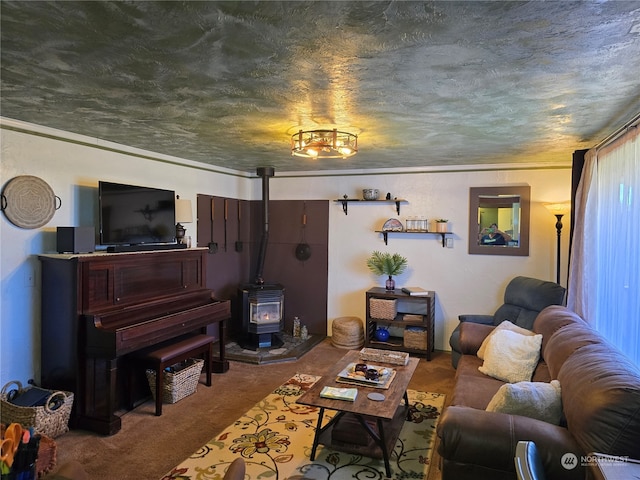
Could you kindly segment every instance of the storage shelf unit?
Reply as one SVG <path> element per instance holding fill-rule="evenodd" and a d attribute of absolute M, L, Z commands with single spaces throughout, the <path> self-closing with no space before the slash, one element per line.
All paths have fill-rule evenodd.
<path fill-rule="evenodd" d="M 435 291 L 429 291 L 428 295 L 422 296 L 408 295 L 399 289 L 393 290 L 388 290 L 384 288 L 376 287 L 366 291 L 366 306 L 365 347 L 403 351 L 414 354 L 425 355 L 427 360 L 431 361 L 431 353 L 434 349 Z M 388 319 L 372 318 L 371 313 L 371 299 L 396 300 L 397 313 L 394 319 Z M 407 327 L 417 327 L 424 330 L 426 337 L 426 349 L 405 347 L 405 335 Z M 378 327 L 396 327 L 392 330 L 402 330 L 402 336 L 390 336 L 388 340 L 383 342 L 376 340 L 375 333 Z"/>

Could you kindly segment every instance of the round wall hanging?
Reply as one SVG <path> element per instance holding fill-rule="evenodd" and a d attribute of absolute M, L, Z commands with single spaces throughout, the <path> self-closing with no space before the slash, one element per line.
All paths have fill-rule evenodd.
<path fill-rule="evenodd" d="M 20 228 L 31 229 L 42 227 L 50 221 L 56 211 L 61 205 L 61 199 L 55 195 L 50 186 L 43 180 L 34 176 L 25 175 L 13 178 L 6 184 L 2 192 L 1 203 L 1 208 L 9 221 Z"/>

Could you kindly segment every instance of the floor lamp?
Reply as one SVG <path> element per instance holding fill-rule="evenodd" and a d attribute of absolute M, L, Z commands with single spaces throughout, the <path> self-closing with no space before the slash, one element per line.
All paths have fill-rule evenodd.
<path fill-rule="evenodd" d="M 571 207 L 571 203 L 567 201 L 568 202 L 556 203 L 548 203 L 544 204 L 548 211 L 555 216 L 557 220 L 555 225 L 557 232 L 557 245 L 556 268 L 556 283 L 560 284 L 560 275 L 561 253 L 561 233 L 563 225 L 562 222 L 562 217 L 570 212 Z"/>

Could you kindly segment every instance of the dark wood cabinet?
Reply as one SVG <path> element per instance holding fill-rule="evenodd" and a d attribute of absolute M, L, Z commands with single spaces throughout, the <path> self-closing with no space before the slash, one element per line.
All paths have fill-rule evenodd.
<path fill-rule="evenodd" d="M 122 253 L 101 253 L 78 255 L 43 255 L 39 257 L 42 264 L 42 316 L 41 378 L 43 387 L 75 392 L 72 426 L 111 435 L 120 429 L 121 419 L 115 412 L 127 404 L 127 382 L 128 354 L 144 348 L 173 341 L 193 332 L 204 332 L 216 325 L 215 337 L 221 340 L 225 338 L 225 322 L 230 316 L 230 303 L 213 298 L 212 291 L 206 288 L 206 248 Z M 217 365 L 225 363 L 223 341 Z"/>
<path fill-rule="evenodd" d="M 430 290 L 426 296 L 409 295 L 399 290 L 388 290 L 384 288 L 376 287 L 366 291 L 365 347 L 382 349 L 404 351 L 415 354 L 426 355 L 427 360 L 431 360 L 431 353 L 434 349 L 435 297 L 435 292 Z M 372 305 L 377 308 L 376 300 L 385 301 L 394 306 L 382 314 L 372 311 Z M 378 340 L 375 335 L 378 328 L 388 329 L 392 333 L 387 340 Z M 424 338 L 423 346 L 408 342 L 408 334 L 416 336 L 420 340 Z M 390 311 L 389 316 L 385 315 Z M 376 318 L 382 316 L 386 318 Z"/>

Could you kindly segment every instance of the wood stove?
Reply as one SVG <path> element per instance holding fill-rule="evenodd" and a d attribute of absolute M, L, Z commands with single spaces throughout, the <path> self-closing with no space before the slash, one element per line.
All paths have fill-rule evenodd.
<path fill-rule="evenodd" d="M 257 169 L 257 173 L 262 179 L 263 227 L 259 250 L 254 283 L 245 285 L 239 289 L 239 296 L 241 303 L 242 329 L 246 336 L 245 340 L 240 342 L 244 348 L 256 349 L 265 347 L 280 346 L 284 343 L 279 335 L 284 326 L 284 287 L 279 284 L 264 284 L 263 273 L 269 234 L 269 217 L 268 213 L 269 201 L 269 178 L 274 176 L 274 169 L 270 167 L 261 167 Z"/>
<path fill-rule="evenodd" d="M 247 334 L 247 338 L 242 347 L 255 349 L 266 347 L 280 347 L 283 342 L 279 335 L 284 326 L 284 287 L 278 284 L 268 285 L 259 285 L 249 284 L 240 289 L 243 333 Z"/>

